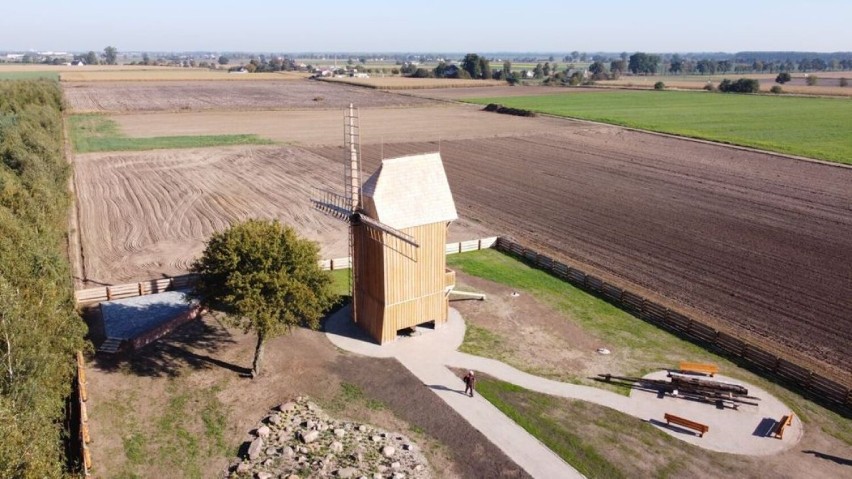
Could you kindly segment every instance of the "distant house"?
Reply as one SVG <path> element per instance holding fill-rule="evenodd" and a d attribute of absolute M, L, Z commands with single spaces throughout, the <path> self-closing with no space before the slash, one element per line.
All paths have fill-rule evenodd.
<path fill-rule="evenodd" d="M 87 64 L 82 60 L 75 60 L 70 63 L 70 65 L 75 66 L 84 66 Z"/>

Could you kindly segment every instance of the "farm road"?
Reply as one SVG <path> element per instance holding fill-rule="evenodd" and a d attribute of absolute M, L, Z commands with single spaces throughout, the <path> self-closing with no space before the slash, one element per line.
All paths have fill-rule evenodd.
<path fill-rule="evenodd" d="M 712 323 L 821 368 L 849 381 L 852 337 L 852 206 L 852 170 L 707 144 L 628 131 L 618 128 L 565 121 L 561 130 L 550 129 L 539 135 L 444 141 L 440 147 L 460 214 L 571 264 L 577 264 L 618 284 L 627 285 Z M 386 157 L 436 149 L 433 143 L 384 144 L 364 146 L 365 170 L 376 168 L 381 153 Z M 329 158 L 337 158 L 336 148 L 317 148 L 311 150 Z M 520 123 L 540 120 L 517 118 Z"/>

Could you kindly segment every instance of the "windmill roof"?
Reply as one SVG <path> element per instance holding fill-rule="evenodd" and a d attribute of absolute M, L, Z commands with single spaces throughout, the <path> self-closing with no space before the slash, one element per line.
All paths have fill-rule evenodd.
<path fill-rule="evenodd" d="M 441 158 L 440 153 L 428 153 L 383 160 L 381 166 L 362 186 L 363 208 L 369 216 L 394 228 L 400 229 L 446 221 L 452 221 L 458 218 L 454 203 Z"/>

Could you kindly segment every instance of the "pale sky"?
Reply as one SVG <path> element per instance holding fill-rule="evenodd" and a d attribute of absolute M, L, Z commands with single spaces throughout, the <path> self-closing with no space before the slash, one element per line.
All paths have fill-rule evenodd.
<path fill-rule="evenodd" d="M 287 1 L 137 0 L 4 0 L 0 5 L 0 51 L 101 51 L 110 44 L 122 51 L 146 51 L 359 52 L 596 52 L 673 52 L 769 50 L 814 51 L 852 51 L 852 0 L 708 0 L 704 1 L 676 0 L 588 0 L 583 2 L 562 0 L 481 0 L 385 1 L 375 0 Z"/>

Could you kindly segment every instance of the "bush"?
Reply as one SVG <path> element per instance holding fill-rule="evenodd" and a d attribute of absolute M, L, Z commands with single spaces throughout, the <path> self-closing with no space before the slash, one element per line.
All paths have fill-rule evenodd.
<path fill-rule="evenodd" d="M 410 76 L 410 77 L 415 78 L 429 78 L 433 77 L 433 73 L 429 70 L 424 68 L 417 68 Z"/>
<path fill-rule="evenodd" d="M 665 89 L 665 85 L 664 82 L 660 81 L 659 81 L 654 84 L 654 90 L 663 90 Z"/>
<path fill-rule="evenodd" d="M 507 114 L 516 116 L 531 117 L 535 117 L 536 113 L 532 111 L 528 110 L 508 107 L 498 104 L 491 103 L 487 105 L 484 109 L 484 111 L 494 112 L 503 114 Z"/>
<path fill-rule="evenodd" d="M 774 94 L 780 94 L 783 92 L 781 86 L 777 85 L 775 85 L 770 88 L 770 92 Z"/>
<path fill-rule="evenodd" d="M 839 86 L 844 87 L 848 86 L 848 80 L 844 77 L 839 79 Z"/>
<path fill-rule="evenodd" d="M 755 93 L 759 92 L 759 81 L 754 79 L 741 78 L 733 82 L 727 79 L 723 79 L 718 88 L 721 92 L 746 93 Z"/>
<path fill-rule="evenodd" d="M 813 75 L 809 75 L 807 76 L 806 77 L 806 84 L 809 86 L 816 86 L 818 83 L 819 78 L 817 76 Z"/>
<path fill-rule="evenodd" d="M 710 82 L 708 82 L 703 88 L 704 90 L 709 91 L 716 91 L 716 86 Z"/>
<path fill-rule="evenodd" d="M 791 81 L 791 76 L 789 72 L 782 72 L 777 75 L 777 76 L 775 80 L 776 83 L 783 84 L 787 82 Z"/>

